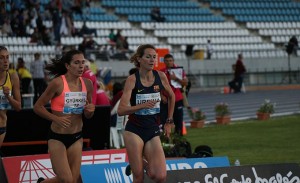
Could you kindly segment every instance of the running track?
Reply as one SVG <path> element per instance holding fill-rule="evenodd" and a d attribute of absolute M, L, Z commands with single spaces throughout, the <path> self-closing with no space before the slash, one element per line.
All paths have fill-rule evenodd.
<path fill-rule="evenodd" d="M 293 114 L 300 112 L 300 89 L 296 88 L 292 89 L 288 89 L 282 88 L 283 89 L 269 90 L 261 90 L 247 91 L 246 93 L 232 94 L 223 94 L 219 91 L 202 91 L 198 89 L 191 90 L 188 97 L 189 105 L 193 107 L 197 107 L 201 109 L 207 115 L 206 123 L 215 123 L 215 116 L 214 107 L 217 103 L 224 102 L 228 103 L 232 113 L 231 115 L 232 121 L 239 120 L 248 119 L 252 119 L 256 118 L 256 111 L 264 101 L 265 99 L 269 99 L 272 103 L 276 103 L 275 113 L 271 116 L 277 116 Z M 187 114 L 186 109 L 184 109 L 184 120 L 188 127 L 190 119 L 191 120 Z"/>

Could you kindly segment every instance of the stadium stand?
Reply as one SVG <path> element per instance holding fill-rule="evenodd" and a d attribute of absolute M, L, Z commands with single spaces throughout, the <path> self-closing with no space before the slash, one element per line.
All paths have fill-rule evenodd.
<path fill-rule="evenodd" d="M 88 28 L 97 30 L 93 38 L 99 47 L 108 44 L 108 35 L 110 30 L 121 30 L 122 36 L 128 37 L 129 49 L 132 50 L 136 49 L 138 45 L 146 43 L 154 44 L 157 48 L 167 48 L 176 54 L 180 59 L 186 59 L 185 53 L 186 45 L 194 45 L 194 50 L 204 50 L 208 38 L 212 41 L 214 50 L 213 59 L 231 58 L 235 58 L 238 52 L 242 52 L 248 57 L 252 58 L 285 57 L 286 55 L 283 45 L 294 35 L 299 39 L 300 31 L 300 3 L 292 0 L 265 0 L 261 1 L 249 0 L 240 1 L 236 0 L 227 0 L 223 1 L 213 0 L 198 1 L 182 0 L 163 0 L 159 1 L 143 0 L 105 0 L 101 1 L 93 1 L 93 5 L 85 9 L 84 13 L 73 12 L 72 17 L 75 30 L 80 30 L 85 21 Z M 42 45 L 34 43 L 30 43 L 30 37 L 19 37 L 0 35 L 0 44 L 8 46 L 11 52 L 19 56 L 32 53 L 38 51 L 49 55 L 49 57 L 55 55 L 55 45 Z M 78 46 L 83 40 L 82 36 L 74 35 L 76 36 L 61 36 L 60 41 L 63 46 Z M 166 18 L 166 22 L 153 22 L 150 17 L 151 7 L 160 7 L 161 13 Z M 39 13 L 45 13 L 51 0 L 40 0 Z M 46 28 L 53 28 L 53 21 L 44 19 L 43 24 Z M 10 5 L 6 3 L 6 10 L 10 12 Z"/>

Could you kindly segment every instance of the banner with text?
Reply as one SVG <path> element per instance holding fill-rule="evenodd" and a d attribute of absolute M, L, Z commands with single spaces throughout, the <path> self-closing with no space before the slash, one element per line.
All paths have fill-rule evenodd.
<path fill-rule="evenodd" d="M 300 168 L 298 164 L 272 164 L 268 165 L 264 165 L 242 166 L 237 166 L 218 168 L 195 169 L 183 170 L 169 171 L 167 177 L 167 182 L 174 183 L 300 183 L 299 176 L 300 178 Z M 151 182 L 147 176 L 145 182 Z"/>
<path fill-rule="evenodd" d="M 132 176 L 126 176 L 125 171 L 126 167 L 129 163 L 116 163 L 114 164 L 105 164 L 85 165 L 81 166 L 81 172 L 82 178 L 84 183 L 104 182 L 113 183 L 132 183 Z M 222 167 L 231 166 L 227 157 L 213 157 L 211 158 L 200 158 L 182 159 L 166 160 L 167 170 L 173 170 L 194 169 L 202 168 L 217 167 Z"/>
<path fill-rule="evenodd" d="M 2 159 L 8 182 L 17 183 L 15 182 L 22 183 L 35 183 L 39 177 L 50 178 L 55 176 L 52 167 L 49 156 L 49 154 L 42 154 L 40 155 L 23 156 L 11 157 L 6 157 L 2 158 Z M 82 165 L 101 164 L 128 162 L 127 154 L 125 149 L 115 149 L 111 150 L 105 150 L 87 151 L 83 151 L 82 158 Z"/>

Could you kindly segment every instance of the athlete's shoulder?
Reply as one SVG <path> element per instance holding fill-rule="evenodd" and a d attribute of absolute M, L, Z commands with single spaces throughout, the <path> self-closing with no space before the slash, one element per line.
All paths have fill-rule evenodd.
<path fill-rule="evenodd" d="M 127 81 L 134 82 L 136 81 L 136 76 L 137 75 L 133 74 L 127 77 Z"/>
<path fill-rule="evenodd" d="M 52 79 L 49 83 L 49 86 L 53 86 L 56 87 L 64 85 L 63 84 L 63 80 L 61 76 L 57 77 L 56 77 Z"/>
<path fill-rule="evenodd" d="M 135 74 L 128 76 L 125 82 L 124 90 L 125 89 L 130 89 L 131 90 L 135 87 L 136 83 L 136 78 Z"/>
<path fill-rule="evenodd" d="M 7 72 L 7 75 L 10 79 L 15 78 L 19 78 L 18 75 L 18 73 L 16 72 L 11 73 Z"/>
<path fill-rule="evenodd" d="M 165 77 L 166 77 L 165 73 L 161 71 L 157 71 L 157 72 L 160 77 L 160 78 Z"/>
<path fill-rule="evenodd" d="M 80 77 L 82 78 L 85 85 L 87 89 L 88 90 L 92 90 L 93 89 L 93 85 L 92 80 L 89 80 L 91 79 Z"/>
<path fill-rule="evenodd" d="M 92 79 L 84 78 L 86 77 L 81 77 L 82 79 L 85 83 L 85 84 L 93 82 L 90 80 Z"/>

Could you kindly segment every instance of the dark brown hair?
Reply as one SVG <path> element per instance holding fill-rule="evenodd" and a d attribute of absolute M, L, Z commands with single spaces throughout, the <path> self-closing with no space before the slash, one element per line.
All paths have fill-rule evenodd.
<path fill-rule="evenodd" d="M 8 51 L 6 47 L 0 45 L 0 51 L 3 50 L 4 50 Z"/>
<path fill-rule="evenodd" d="M 138 58 L 141 58 L 143 56 L 146 49 L 149 48 L 156 50 L 156 49 L 153 45 L 147 44 L 143 45 L 140 45 L 137 49 L 136 53 L 130 58 L 130 62 L 133 63 L 134 63 L 135 66 L 139 68 L 140 67 L 140 63 L 138 62 Z"/>
<path fill-rule="evenodd" d="M 164 56 L 164 60 L 170 58 L 174 59 L 173 55 L 169 54 L 167 54 Z"/>
<path fill-rule="evenodd" d="M 84 54 L 81 51 L 77 50 L 71 50 L 67 52 L 59 59 L 52 59 L 50 64 L 46 65 L 45 69 L 49 71 L 49 74 L 54 76 L 55 77 L 59 77 L 57 76 L 63 75 L 67 72 L 67 68 L 65 67 L 65 63 L 70 64 L 72 59 L 74 55 L 80 54 Z"/>

